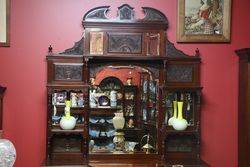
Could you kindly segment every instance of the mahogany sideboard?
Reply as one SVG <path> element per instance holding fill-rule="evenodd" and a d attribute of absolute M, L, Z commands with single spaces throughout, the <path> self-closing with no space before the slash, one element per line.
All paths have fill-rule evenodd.
<path fill-rule="evenodd" d="M 200 159 L 201 141 L 201 131 L 200 124 L 202 87 L 200 83 L 200 68 L 201 60 L 198 48 L 193 56 L 188 55 L 177 49 L 167 38 L 166 31 L 168 27 L 168 19 L 163 13 L 156 9 L 148 7 L 141 7 L 145 15 L 143 19 L 136 19 L 134 8 L 125 3 L 118 8 L 118 17 L 112 20 L 106 16 L 110 6 L 103 6 L 91 9 L 84 16 L 82 22 L 84 31 L 83 36 L 74 46 L 61 53 L 53 53 L 53 49 L 50 45 L 47 57 L 47 122 L 46 165 L 80 165 L 84 164 L 97 167 L 111 166 L 120 167 L 124 166 L 135 167 L 157 167 L 161 166 L 168 167 L 205 167 L 209 166 Z M 114 149 L 113 136 L 109 135 L 112 130 L 113 124 L 109 122 L 117 111 L 122 112 L 126 117 L 125 128 L 121 129 L 125 142 L 133 142 L 138 143 L 132 153 L 126 150 L 123 146 Z M 75 129 L 67 130 L 60 128 L 58 117 L 63 118 L 65 104 L 63 99 L 75 101 L 75 96 L 80 97 L 85 102 L 72 108 L 71 113 L 78 121 Z M 115 70 L 129 69 L 139 75 L 139 83 L 129 86 L 119 77 L 115 79 L 112 73 L 107 74 L 100 83 L 92 82 L 100 79 L 98 77 L 102 70 L 110 69 Z M 186 130 L 177 130 L 172 127 L 169 120 L 174 116 L 174 101 L 184 103 L 184 118 L 188 121 Z M 111 100 L 109 96 L 113 90 L 118 91 L 121 95 L 116 107 L 110 105 L 102 106 L 104 97 Z M 102 95 L 98 97 L 98 105 L 92 105 L 94 91 Z M 131 119 L 135 121 L 133 126 L 126 126 L 131 123 Z M 125 77 L 129 77 L 129 73 L 124 73 Z M 127 106 L 137 106 L 131 109 Z M 127 111 L 134 113 L 126 115 Z"/>

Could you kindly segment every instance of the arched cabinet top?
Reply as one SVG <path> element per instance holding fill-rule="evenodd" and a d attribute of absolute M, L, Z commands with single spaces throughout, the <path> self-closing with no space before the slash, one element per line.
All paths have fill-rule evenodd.
<path fill-rule="evenodd" d="M 83 17 L 83 24 L 86 22 L 103 22 L 122 23 L 147 23 L 158 22 L 166 25 L 167 28 L 168 22 L 167 17 L 161 12 L 159 10 L 149 7 L 142 7 L 142 10 L 145 15 L 146 16 L 142 19 L 136 19 L 135 14 L 134 8 L 127 4 L 123 4 L 122 6 L 118 7 L 117 17 L 113 19 L 114 18 L 108 18 L 108 16 L 107 15 L 110 10 L 110 6 L 102 6 L 94 8 L 88 11 Z"/>

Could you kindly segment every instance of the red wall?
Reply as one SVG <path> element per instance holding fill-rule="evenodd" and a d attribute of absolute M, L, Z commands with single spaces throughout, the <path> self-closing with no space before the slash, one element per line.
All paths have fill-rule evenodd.
<path fill-rule="evenodd" d="M 106 5 L 111 5 L 114 13 L 117 7 L 124 3 L 130 4 L 139 12 L 141 6 L 147 6 L 156 8 L 165 13 L 170 22 L 168 33 L 168 37 L 171 41 L 175 42 L 177 11 L 177 0 L 87 0 L 76 0 L 72 1 L 66 0 L 12 0 L 11 13 L 11 47 L 7 48 L 0 48 L 0 84 L 8 87 L 4 101 L 4 137 L 13 141 L 17 150 L 17 158 L 16 167 L 38 167 L 45 157 L 45 138 L 46 116 L 46 66 L 45 57 L 49 44 L 53 45 L 55 51 L 62 51 L 63 49 L 71 47 L 74 42 L 81 38 L 82 33 L 81 20 L 83 15 L 87 10 L 97 6 Z M 193 54 L 196 48 L 200 49 L 202 56 L 202 70 L 201 74 L 202 78 L 203 93 L 202 128 L 202 158 L 208 162 L 214 167 L 237 167 L 237 88 L 238 84 L 237 79 L 237 72 L 238 60 L 233 50 L 244 47 L 249 47 L 250 41 L 250 28 L 249 15 L 250 0 L 234 0 L 232 13 L 232 40 L 231 44 L 179 44 L 175 46 L 189 54 Z"/>

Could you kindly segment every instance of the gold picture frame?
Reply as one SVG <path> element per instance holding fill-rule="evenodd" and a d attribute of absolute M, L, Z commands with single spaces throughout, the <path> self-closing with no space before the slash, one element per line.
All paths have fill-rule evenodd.
<path fill-rule="evenodd" d="M 0 0 L 0 46 L 10 46 L 10 0 Z"/>
<path fill-rule="evenodd" d="M 177 42 L 230 42 L 231 20 L 231 0 L 178 0 L 178 9 L 177 32 Z"/>

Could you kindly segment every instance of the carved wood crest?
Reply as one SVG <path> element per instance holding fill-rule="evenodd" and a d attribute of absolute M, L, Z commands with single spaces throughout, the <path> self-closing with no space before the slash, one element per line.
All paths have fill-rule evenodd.
<path fill-rule="evenodd" d="M 168 24 L 168 21 L 166 17 L 163 13 L 156 9 L 148 7 L 142 7 L 142 10 L 145 15 L 146 16 L 142 19 L 135 19 L 135 13 L 134 8 L 127 4 L 123 4 L 122 6 L 118 7 L 118 14 L 117 18 L 113 19 L 109 19 L 107 16 L 108 11 L 110 10 L 110 6 L 101 6 L 90 10 L 84 15 L 83 20 L 84 21 L 110 21 L 114 22 L 127 21 L 141 22 L 146 21 L 159 21 Z"/>

